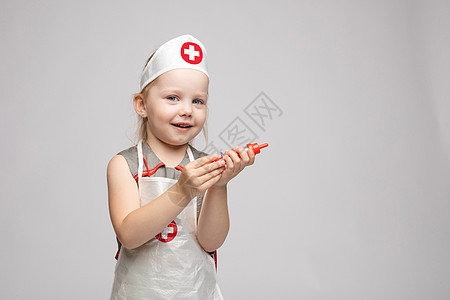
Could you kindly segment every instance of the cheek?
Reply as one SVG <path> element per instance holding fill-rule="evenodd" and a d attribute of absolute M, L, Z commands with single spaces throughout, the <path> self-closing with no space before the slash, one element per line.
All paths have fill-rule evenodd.
<path fill-rule="evenodd" d="M 200 122 L 204 123 L 206 121 L 207 113 L 206 109 L 202 109 L 198 111 L 197 116 L 197 120 Z"/>
<path fill-rule="evenodd" d="M 160 112 L 156 111 L 152 111 L 149 115 L 148 121 L 151 128 L 154 130 L 158 131 L 165 130 L 164 127 L 167 122 L 166 118 Z"/>
<path fill-rule="evenodd" d="M 169 106 L 161 107 L 163 106 L 157 107 L 156 106 L 152 112 L 152 117 L 159 122 L 170 122 L 176 114 L 170 105 Z"/>

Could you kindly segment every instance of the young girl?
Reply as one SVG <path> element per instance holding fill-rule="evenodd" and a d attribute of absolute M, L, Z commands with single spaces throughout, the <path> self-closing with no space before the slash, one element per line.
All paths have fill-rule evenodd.
<path fill-rule="evenodd" d="M 110 217 L 120 246 L 111 299 L 223 299 L 216 281 L 216 272 L 214 260 L 210 255 L 223 244 L 229 230 L 229 220 L 227 202 L 227 183 L 246 167 L 254 163 L 255 155 L 253 151 L 237 147 L 227 151 L 223 159 L 217 160 L 218 154 L 208 155 L 192 147 L 189 143 L 202 131 L 207 115 L 209 77 L 206 64 L 206 52 L 202 43 L 190 35 L 183 35 L 167 42 L 158 48 L 148 61 L 141 78 L 140 92 L 134 95 L 134 108 L 142 122 L 141 139 L 137 145 L 121 152 L 110 160 L 107 171 Z"/>

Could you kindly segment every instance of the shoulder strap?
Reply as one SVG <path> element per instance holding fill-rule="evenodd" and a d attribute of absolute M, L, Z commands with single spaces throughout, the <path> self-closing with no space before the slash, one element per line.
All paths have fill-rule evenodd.
<path fill-rule="evenodd" d="M 192 150 L 190 145 L 189 144 L 187 150 L 188 156 L 190 160 L 191 161 L 195 160 L 194 157 Z"/>
<path fill-rule="evenodd" d="M 142 140 L 140 140 L 137 145 L 138 159 L 138 182 L 139 188 L 140 186 L 140 184 L 142 176 L 143 168 L 143 159 L 142 144 Z M 140 187 L 139 190 L 139 196 L 141 196 L 141 189 Z"/>

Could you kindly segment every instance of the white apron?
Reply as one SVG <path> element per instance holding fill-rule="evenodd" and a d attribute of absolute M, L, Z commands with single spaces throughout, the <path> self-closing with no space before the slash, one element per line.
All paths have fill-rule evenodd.
<path fill-rule="evenodd" d="M 119 255 L 115 270 L 115 277 L 112 290 L 111 299 L 157 299 L 166 300 L 171 299 L 222 300 L 223 298 L 218 285 L 214 260 L 199 244 L 197 240 L 197 197 L 195 197 L 173 221 L 159 234 L 141 246 L 134 249 L 128 249 L 122 246 Z M 138 144 L 138 178 L 140 198 L 140 205 L 143 206 L 162 194 L 174 184 L 177 180 L 161 177 L 142 177 L 143 165 L 142 140 Z M 187 150 L 190 161 L 195 160 L 189 145 Z"/>

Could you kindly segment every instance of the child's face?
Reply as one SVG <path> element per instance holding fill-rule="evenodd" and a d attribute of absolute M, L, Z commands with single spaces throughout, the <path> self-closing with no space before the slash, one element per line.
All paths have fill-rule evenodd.
<path fill-rule="evenodd" d="M 209 79 L 203 72 L 191 69 L 176 69 L 167 72 L 159 76 L 148 88 L 149 89 L 144 99 L 145 103 L 145 108 L 148 119 L 147 126 L 147 131 L 149 138 L 156 139 L 164 143 L 175 146 L 185 145 L 201 132 L 206 119 L 207 109 L 206 104 L 208 97 L 208 89 Z M 181 128 L 180 125 L 188 127 Z"/>

